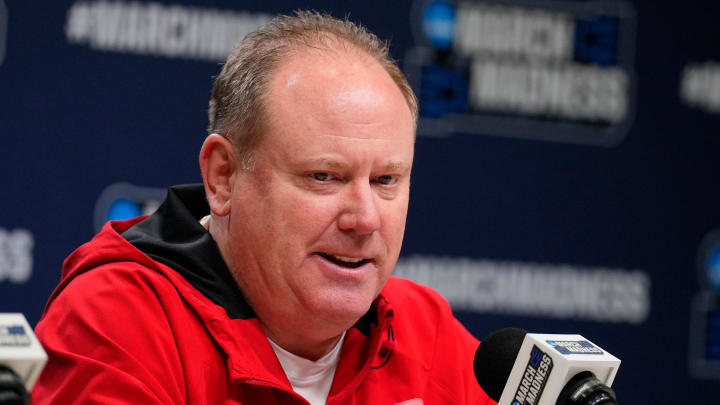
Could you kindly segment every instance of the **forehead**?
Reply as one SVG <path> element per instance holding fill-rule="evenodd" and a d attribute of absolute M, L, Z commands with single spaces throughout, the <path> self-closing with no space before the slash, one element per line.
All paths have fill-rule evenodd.
<path fill-rule="evenodd" d="M 385 136 L 395 134 L 399 136 L 407 134 L 414 136 L 414 122 L 409 108 L 401 91 L 381 65 L 371 57 L 356 49 L 344 49 L 296 51 L 279 65 L 271 78 L 265 104 L 269 123 L 282 131 L 284 126 L 307 126 L 311 129 L 322 130 L 313 126 L 324 125 L 323 131 L 335 132 L 332 127 L 365 126 L 382 128 Z M 357 131 L 356 136 L 372 136 L 373 131 Z M 335 128 L 339 133 L 342 128 Z"/>

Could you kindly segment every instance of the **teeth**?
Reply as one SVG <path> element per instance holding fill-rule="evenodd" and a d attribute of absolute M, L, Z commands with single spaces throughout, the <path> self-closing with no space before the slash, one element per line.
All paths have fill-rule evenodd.
<path fill-rule="evenodd" d="M 330 254 L 322 252 L 316 252 L 321 256 L 330 261 L 338 265 L 349 268 L 357 268 L 361 266 L 370 260 L 370 259 L 350 257 L 343 256 Z"/>
<path fill-rule="evenodd" d="M 332 255 L 331 256 L 341 261 L 352 263 L 358 263 L 364 259 L 362 258 L 355 258 L 342 256 Z"/>

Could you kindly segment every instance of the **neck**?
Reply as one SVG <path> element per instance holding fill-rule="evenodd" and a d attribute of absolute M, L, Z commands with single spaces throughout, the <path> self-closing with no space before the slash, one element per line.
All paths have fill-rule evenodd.
<path fill-rule="evenodd" d="M 335 346 L 341 338 L 342 334 L 326 339 L 313 340 L 303 335 L 297 334 L 287 335 L 280 335 L 273 332 L 266 324 L 261 321 L 261 325 L 267 337 L 285 350 L 296 355 L 312 361 L 316 361 L 330 352 Z"/>
<path fill-rule="evenodd" d="M 267 306 L 257 305 L 253 302 L 253 297 L 246 294 L 236 272 L 227 233 L 227 217 L 218 218 L 213 215 L 205 225 L 217 244 L 222 257 L 239 286 L 246 299 L 257 315 L 265 335 L 279 346 L 291 353 L 309 360 L 315 361 L 331 351 L 343 334 L 352 324 L 336 324 L 318 321 L 312 318 L 300 319 L 296 317 L 292 317 L 277 308 L 268 308 Z"/>

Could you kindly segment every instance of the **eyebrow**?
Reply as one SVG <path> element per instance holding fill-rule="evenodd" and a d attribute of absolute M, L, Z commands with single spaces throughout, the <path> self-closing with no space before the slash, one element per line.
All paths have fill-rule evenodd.
<path fill-rule="evenodd" d="M 349 165 L 345 163 L 339 161 L 326 158 L 320 158 L 316 159 L 308 159 L 301 162 L 304 164 L 309 164 L 317 166 L 326 167 L 332 169 L 339 170 L 347 168 Z"/>
<path fill-rule="evenodd" d="M 408 165 L 401 161 L 392 161 L 387 164 L 383 168 L 387 171 L 393 171 L 404 172 L 409 170 L 409 169 Z"/>
<path fill-rule="evenodd" d="M 339 161 L 331 159 L 325 158 L 320 158 L 316 159 L 308 159 L 301 162 L 304 164 L 309 164 L 327 168 L 335 170 L 341 170 L 346 169 L 351 166 L 346 163 Z M 384 165 L 383 168 L 384 171 L 397 172 L 406 172 L 409 168 L 405 162 L 401 161 L 391 161 Z"/>

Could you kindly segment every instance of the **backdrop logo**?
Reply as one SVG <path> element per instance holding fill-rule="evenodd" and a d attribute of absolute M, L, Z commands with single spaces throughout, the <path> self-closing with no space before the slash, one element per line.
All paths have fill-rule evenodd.
<path fill-rule="evenodd" d="M 619 144 L 631 125 L 635 110 L 634 55 L 634 38 L 635 18 L 633 9 L 624 2 L 580 2 L 484 1 L 416 0 L 411 17 L 418 46 L 408 51 L 405 60 L 405 70 L 421 101 L 420 135 L 444 136 L 454 132 L 518 137 L 607 146 Z"/>
<path fill-rule="evenodd" d="M 688 105 L 699 108 L 711 113 L 720 114 L 720 63 L 716 62 L 708 62 L 699 64 L 689 64 L 684 68 L 681 80 L 680 95 L 682 100 Z"/>
<path fill-rule="evenodd" d="M 271 15 L 260 13 L 254 14 L 224 10 L 132 1 L 75 1 L 68 11 L 65 31 L 68 42 L 80 45 L 88 45 L 91 49 L 123 53 L 140 54 L 197 60 L 220 61 L 225 59 L 236 42 L 271 19 Z"/>
<path fill-rule="evenodd" d="M 699 378 L 720 379 L 720 229 L 708 234 L 702 242 L 698 251 L 697 262 L 702 290 L 696 295 L 692 304 L 689 365 L 691 374 Z"/>
<path fill-rule="evenodd" d="M 519 386 L 513 398 L 513 405 L 534 405 L 538 404 L 553 367 L 553 361 L 551 357 L 536 346 L 533 346 L 530 354 L 530 358 L 525 370 Z"/>
<path fill-rule="evenodd" d="M 27 230 L 23 229 L 7 230 L 0 227 L 0 282 L 7 280 L 13 283 L 24 283 L 28 281 L 32 274 L 33 259 L 32 252 L 34 245 L 34 240 L 33 235 Z"/>
<path fill-rule="evenodd" d="M 12 325 L 0 325 L 0 346 L 30 346 L 32 342 L 29 336 L 26 332 L 23 325 L 16 324 Z"/>
<path fill-rule="evenodd" d="M 445 257 L 413 255 L 401 257 L 393 271 L 394 275 L 413 280 L 418 283 L 432 287 L 443 295 L 455 310 L 482 313 L 556 319 L 567 319 L 614 323 L 641 324 L 647 320 L 651 309 L 651 279 L 645 270 L 579 266 L 568 264 L 537 263 L 514 261 L 500 261 L 462 257 Z"/>
<path fill-rule="evenodd" d="M 595 354 L 602 355 L 603 351 L 599 348 L 595 346 L 591 343 L 587 341 L 556 341 L 548 340 L 547 343 L 553 347 L 560 353 L 564 355 L 577 354 Z"/>
<path fill-rule="evenodd" d="M 125 183 L 114 183 L 101 192 L 95 205 L 94 218 L 94 224 L 95 232 L 98 232 L 107 221 L 114 220 L 123 220 L 132 218 L 143 215 L 150 215 L 155 211 L 163 200 L 166 194 L 166 189 L 146 187 L 140 187 Z"/>
<path fill-rule="evenodd" d="M 0 66 L 3 64 L 5 56 L 7 37 L 8 18 L 8 14 L 6 6 L 4 0 L 0 0 Z"/>

